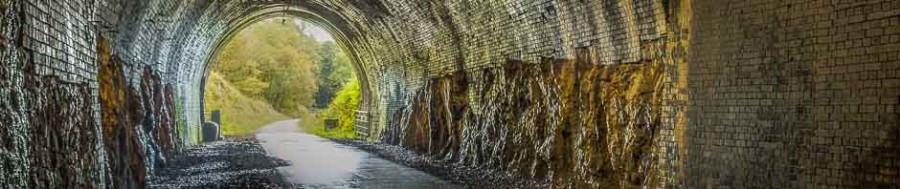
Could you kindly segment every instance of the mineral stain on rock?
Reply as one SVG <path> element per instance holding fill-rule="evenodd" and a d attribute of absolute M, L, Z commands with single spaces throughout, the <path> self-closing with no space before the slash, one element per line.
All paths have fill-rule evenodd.
<path fill-rule="evenodd" d="M 494 167 L 539 179 L 549 179 L 557 187 L 594 188 L 599 187 L 632 187 L 652 185 L 658 162 L 650 156 L 662 117 L 662 102 L 666 97 L 663 82 L 668 76 L 662 70 L 663 63 L 650 61 L 633 64 L 602 65 L 586 54 L 573 60 L 549 60 L 539 63 L 509 61 L 500 68 L 487 69 L 468 75 L 456 74 L 430 80 L 413 95 L 411 104 L 397 112 L 383 139 L 386 143 L 400 145 L 431 157 L 473 166 Z M 478 106 L 470 106 L 470 101 L 477 101 Z"/>
<path fill-rule="evenodd" d="M 99 86 L 103 136 L 105 141 L 103 143 L 107 152 L 107 158 L 112 177 L 110 185 L 114 187 L 133 188 L 144 187 L 151 172 L 162 166 L 168 158 L 177 151 L 176 142 L 177 138 L 174 132 L 174 104 L 171 86 L 163 87 L 158 75 L 154 74 L 150 68 L 144 67 L 138 89 L 127 83 L 122 64 L 119 58 L 111 54 L 107 41 L 101 37 L 98 46 L 98 61 L 99 69 L 98 78 Z"/>
<path fill-rule="evenodd" d="M 100 101 L 102 112 L 102 124 L 105 148 L 106 148 L 111 173 L 113 176 L 111 186 L 125 188 L 139 188 L 144 186 L 146 175 L 143 159 L 144 153 L 138 140 L 134 125 L 136 123 L 133 111 L 139 110 L 137 107 L 130 107 L 134 103 L 129 101 L 129 94 L 121 64 L 121 60 L 109 54 L 109 49 L 105 40 L 101 40 L 98 50 L 99 54 L 98 59 L 99 70 L 98 79 L 100 86 Z"/>

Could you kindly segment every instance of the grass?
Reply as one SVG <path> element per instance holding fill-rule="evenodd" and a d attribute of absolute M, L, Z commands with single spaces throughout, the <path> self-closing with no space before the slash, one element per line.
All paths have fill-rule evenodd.
<path fill-rule="evenodd" d="M 240 90 L 226 80 L 217 72 L 211 71 L 207 82 L 205 94 L 205 107 L 207 118 L 213 110 L 221 110 L 222 128 L 223 134 L 227 136 L 249 136 L 256 132 L 259 128 L 275 121 L 289 119 L 291 118 L 283 114 L 274 109 L 271 105 L 264 101 L 251 98 L 241 93 Z M 319 111 L 313 110 L 301 109 L 298 114 L 299 118 L 298 127 L 308 133 L 320 136 L 326 138 L 335 138 L 346 139 L 355 138 L 356 134 L 352 127 L 341 127 L 334 130 L 326 130 L 324 126 L 323 116 L 318 116 Z"/>
<path fill-rule="evenodd" d="M 277 111 L 268 103 L 245 96 L 235 87 L 216 72 L 210 72 L 205 91 L 205 96 L 206 118 L 210 117 L 210 112 L 217 109 L 221 110 L 222 128 L 223 134 L 227 136 L 246 136 L 251 135 L 263 126 L 275 121 L 289 119 L 289 117 Z"/>

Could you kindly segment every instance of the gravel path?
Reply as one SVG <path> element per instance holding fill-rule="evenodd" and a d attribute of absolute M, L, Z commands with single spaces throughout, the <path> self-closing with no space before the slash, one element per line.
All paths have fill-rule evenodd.
<path fill-rule="evenodd" d="M 149 188 L 284 188 L 289 186 L 275 168 L 288 165 L 285 161 L 267 156 L 259 142 L 251 138 L 244 139 L 230 139 L 205 144 L 189 150 L 176 156 L 166 167 L 158 171 L 152 180 Z"/>

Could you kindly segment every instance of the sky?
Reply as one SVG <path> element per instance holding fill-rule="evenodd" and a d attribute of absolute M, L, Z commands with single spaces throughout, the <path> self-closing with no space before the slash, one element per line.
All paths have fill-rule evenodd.
<path fill-rule="evenodd" d="M 303 31 L 302 32 L 307 35 L 311 36 L 320 42 L 331 41 L 333 41 L 333 39 L 329 33 L 327 31 L 316 25 L 302 20 L 297 19 L 295 22 Z"/>

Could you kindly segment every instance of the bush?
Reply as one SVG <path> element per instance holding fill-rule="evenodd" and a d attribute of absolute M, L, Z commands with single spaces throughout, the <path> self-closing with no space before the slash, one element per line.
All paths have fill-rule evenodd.
<path fill-rule="evenodd" d="M 337 92 L 333 100 L 326 109 L 316 113 L 309 113 L 305 116 L 301 116 L 301 127 L 310 133 L 329 138 L 356 138 L 355 123 L 356 111 L 359 107 L 361 92 L 358 80 L 352 79 L 350 82 L 344 85 L 339 92 Z M 338 119 L 338 126 L 333 130 L 327 132 L 324 128 L 323 120 L 327 119 Z"/>

